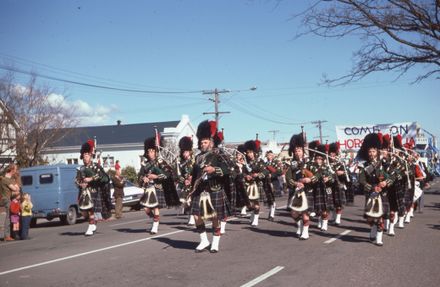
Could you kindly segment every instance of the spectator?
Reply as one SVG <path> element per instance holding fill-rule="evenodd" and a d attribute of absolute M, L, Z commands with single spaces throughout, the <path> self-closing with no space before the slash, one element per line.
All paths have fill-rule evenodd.
<path fill-rule="evenodd" d="M 10 210 L 11 196 L 20 194 L 20 188 L 19 183 L 17 180 L 19 174 L 17 165 L 11 164 L 5 169 L 5 175 L 0 178 L 0 238 L 3 238 L 4 241 L 11 241 L 15 240 L 10 236 Z"/>
<path fill-rule="evenodd" d="M 114 176 L 112 179 L 114 187 L 114 191 L 113 196 L 115 199 L 115 215 L 116 219 L 120 219 L 122 216 L 122 211 L 123 205 L 122 203 L 124 195 L 124 190 L 125 180 L 121 175 L 121 168 L 117 168 Z"/>
<path fill-rule="evenodd" d="M 115 170 L 117 171 L 121 169 L 121 167 L 119 163 L 119 160 L 116 160 L 115 166 Z"/>
<path fill-rule="evenodd" d="M 10 221 L 12 225 L 12 236 L 14 240 L 15 240 L 19 239 L 20 223 L 20 217 L 21 213 L 20 211 L 21 207 L 20 206 L 20 194 L 14 194 L 11 201 L 10 206 Z"/>
<path fill-rule="evenodd" d="M 21 240 L 25 240 L 30 238 L 28 236 L 29 234 L 29 230 L 32 217 L 32 211 L 33 205 L 31 201 L 31 195 L 27 193 L 24 193 L 23 196 L 21 206 L 21 222 L 22 224 L 20 238 L 21 236 Z"/>

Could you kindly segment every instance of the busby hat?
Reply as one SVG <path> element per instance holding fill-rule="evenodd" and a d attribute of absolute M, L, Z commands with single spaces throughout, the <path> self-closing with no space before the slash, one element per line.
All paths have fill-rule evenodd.
<path fill-rule="evenodd" d="M 212 139 L 216 133 L 217 131 L 217 126 L 215 121 L 210 121 L 206 120 L 202 122 L 198 126 L 196 135 L 197 137 L 199 142 L 203 139 Z"/>
<path fill-rule="evenodd" d="M 329 144 L 329 148 L 328 152 L 331 153 L 339 154 L 340 146 L 339 142 L 336 142 Z"/>
<path fill-rule="evenodd" d="M 318 147 L 321 145 L 319 140 L 317 140 L 310 142 L 308 145 L 309 156 L 312 160 L 316 155 L 315 150 L 318 150 Z"/>
<path fill-rule="evenodd" d="M 391 147 L 391 138 L 389 134 L 386 134 L 382 136 L 382 144 L 381 149 L 390 149 Z"/>
<path fill-rule="evenodd" d="M 367 160 L 369 159 L 368 154 L 369 149 L 373 148 L 378 149 L 380 149 L 382 145 L 379 135 L 375 133 L 371 133 L 366 135 L 360 148 L 360 149 L 357 154 L 357 158 L 360 160 Z"/>
<path fill-rule="evenodd" d="M 292 156 L 294 152 L 295 148 L 299 147 L 304 148 L 305 142 L 303 133 L 298 133 L 300 134 L 293 135 L 290 140 L 288 152 L 289 156 Z"/>
<path fill-rule="evenodd" d="M 251 140 L 244 142 L 244 147 L 245 151 L 251 150 L 252 151 L 255 153 L 257 153 L 259 149 L 258 149 L 256 141 L 252 140 Z"/>
<path fill-rule="evenodd" d="M 193 147 L 193 141 L 191 137 L 187 136 L 183 137 L 179 140 L 179 148 L 181 152 L 184 151 L 192 151 Z"/>
<path fill-rule="evenodd" d="M 237 150 L 241 153 L 244 154 L 246 151 L 244 144 L 239 145 L 237 146 Z"/>
<path fill-rule="evenodd" d="M 152 149 L 156 150 L 156 141 L 155 137 L 151 137 L 146 139 L 145 138 L 144 145 L 144 154 L 145 158 L 148 150 L 148 149 Z"/>
<path fill-rule="evenodd" d="M 93 155 L 94 155 L 94 151 L 95 147 L 94 142 L 93 140 L 89 139 L 86 143 L 82 144 L 80 152 L 80 159 L 83 159 L 83 154 L 85 153 L 89 153 Z"/>
<path fill-rule="evenodd" d="M 402 137 L 400 134 L 397 135 L 393 137 L 394 148 L 401 150 L 403 150 Z"/>

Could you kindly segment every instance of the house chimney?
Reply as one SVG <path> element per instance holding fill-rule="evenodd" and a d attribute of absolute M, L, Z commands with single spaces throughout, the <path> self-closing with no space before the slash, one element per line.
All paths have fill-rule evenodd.
<path fill-rule="evenodd" d="M 117 120 L 117 126 L 120 126 L 121 124 L 121 120 Z"/>

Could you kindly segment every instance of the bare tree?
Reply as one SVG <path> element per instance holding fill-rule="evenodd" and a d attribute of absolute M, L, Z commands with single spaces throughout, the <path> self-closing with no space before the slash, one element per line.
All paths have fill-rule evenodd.
<path fill-rule="evenodd" d="M 414 82 L 417 82 L 440 73 L 440 17 L 439 13 L 440 7 L 440 0 L 422 0 L 418 1 L 403 0 L 319 0 L 302 13 L 295 16 L 302 17 L 303 29 L 298 33 L 298 37 L 308 34 L 314 34 L 324 37 L 334 37 L 339 38 L 351 35 L 361 37 L 363 44 L 353 55 L 354 64 L 350 72 L 340 77 L 326 80 L 329 84 L 343 84 L 360 79 L 371 73 L 381 71 L 397 71 L 399 77 L 412 68 L 421 64 L 423 68 Z"/>
<path fill-rule="evenodd" d="M 12 116 L 16 124 L 15 145 L 16 155 L 16 160 L 21 167 L 26 167 L 44 163 L 46 162 L 42 156 L 42 150 L 51 142 L 55 142 L 65 136 L 67 131 L 66 127 L 73 127 L 78 123 L 74 115 L 74 109 L 65 106 L 65 101 L 57 101 L 53 92 L 47 87 L 38 86 L 36 82 L 36 76 L 32 76 L 26 86 L 16 84 L 12 73 L 8 73 L 4 78 L 0 79 L 0 98 L 5 105 Z"/>

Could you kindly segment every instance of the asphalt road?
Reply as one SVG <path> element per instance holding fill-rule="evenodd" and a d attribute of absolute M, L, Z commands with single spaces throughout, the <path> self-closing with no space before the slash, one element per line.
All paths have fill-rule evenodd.
<path fill-rule="evenodd" d="M 220 252 L 216 254 L 193 252 L 200 238 L 193 228 L 185 226 L 186 217 L 176 215 L 177 210 L 171 209 L 163 211 L 158 235 L 153 236 L 145 231 L 152 224 L 142 211 L 125 213 L 123 219 L 100 223 L 96 234 L 91 237 L 83 236 L 88 224 L 83 221 L 73 226 L 62 226 L 58 220 L 40 223 L 30 230 L 31 240 L 0 243 L 0 286 L 166 286 L 355 286 L 437 286 L 440 281 L 440 270 L 438 262 L 440 255 L 440 180 L 436 179 L 435 183 L 425 192 L 423 213 L 416 212 L 412 222 L 403 229 L 396 229 L 396 237 L 384 236 L 384 247 L 378 247 L 369 242 L 368 235 L 369 229 L 362 217 L 363 196 L 356 196 L 354 205 L 345 208 L 341 227 L 331 226 L 326 234 L 316 229 L 316 220 L 310 230 L 311 238 L 306 241 L 299 241 L 295 236 L 292 220 L 283 208 L 278 209 L 275 222 L 267 221 L 267 209 L 261 216 L 259 228 L 250 228 L 248 218 L 232 218 L 226 228 L 226 233 L 220 241 Z M 278 198 L 278 207 L 286 205 L 286 198 Z"/>

